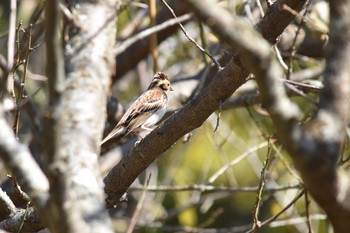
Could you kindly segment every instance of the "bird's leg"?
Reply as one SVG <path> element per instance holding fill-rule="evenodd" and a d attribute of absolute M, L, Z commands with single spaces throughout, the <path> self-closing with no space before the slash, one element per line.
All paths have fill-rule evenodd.
<path fill-rule="evenodd" d="M 149 131 L 147 132 L 143 132 L 141 136 L 140 132 L 135 132 L 135 136 L 136 135 L 138 139 L 135 143 L 135 146 L 149 134 L 153 129 L 151 128 L 149 128 L 145 126 L 143 126 L 139 127 L 145 131 Z"/>
<path fill-rule="evenodd" d="M 135 142 L 134 146 L 137 146 L 139 143 L 144 137 L 141 136 L 139 132 L 135 132 L 135 134 L 138 140 Z"/>

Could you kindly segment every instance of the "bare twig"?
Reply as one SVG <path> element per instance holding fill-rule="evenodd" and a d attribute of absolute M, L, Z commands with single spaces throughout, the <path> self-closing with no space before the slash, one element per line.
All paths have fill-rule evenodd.
<path fill-rule="evenodd" d="M 287 71 L 288 70 L 288 66 L 284 61 L 282 56 L 277 45 L 273 45 L 274 51 L 275 49 L 276 57 L 277 59 L 283 68 L 283 69 Z"/>
<path fill-rule="evenodd" d="M 272 148 L 271 150 L 270 142 L 269 145 L 266 158 L 267 159 L 265 159 L 263 167 L 261 171 L 261 176 L 258 190 L 257 197 L 254 210 L 253 211 L 253 217 L 254 223 L 252 229 L 254 232 L 261 227 L 261 223 L 259 220 L 259 213 L 260 205 L 262 197 L 263 190 L 265 185 L 266 173 L 267 166 L 269 165 L 269 162 L 271 158 L 271 154 Z"/>
<path fill-rule="evenodd" d="M 260 228 L 269 224 L 276 220 L 276 219 L 292 206 L 304 195 L 304 191 L 302 191 L 287 205 L 280 211 L 276 214 L 268 219 L 264 221 L 260 224 Z M 245 233 L 249 233 L 254 232 L 255 229 L 253 229 L 248 231 Z"/>
<path fill-rule="evenodd" d="M 147 190 L 148 192 L 147 188 L 149 185 L 150 180 L 151 176 L 151 172 L 144 186 L 144 188 L 140 199 L 137 204 L 136 208 L 131 219 L 130 225 L 129 226 L 127 230 L 127 233 L 132 233 L 134 228 L 141 213 L 143 205 L 144 205 L 144 201 L 146 196 Z"/>
<path fill-rule="evenodd" d="M 113 49 L 113 53 L 117 56 L 123 52 L 134 43 L 147 37 L 153 34 L 165 29 L 178 23 L 177 19 L 170 19 L 154 27 L 146 29 L 143 31 L 131 37 L 119 44 Z M 188 12 L 188 14 L 183 15 L 178 18 L 179 21 L 182 22 L 186 21 L 192 18 L 192 14 Z"/>
<path fill-rule="evenodd" d="M 208 184 L 211 184 L 228 169 L 237 164 L 242 160 L 248 156 L 265 147 L 268 146 L 269 142 L 265 141 L 256 146 L 251 148 L 247 151 L 244 153 L 240 155 L 229 163 L 224 166 L 221 168 L 208 179 Z"/>
<path fill-rule="evenodd" d="M 286 75 L 286 79 L 289 80 L 291 75 L 292 71 L 293 60 L 296 52 L 296 44 L 298 37 L 299 34 L 301 30 L 304 20 L 301 20 L 299 24 L 298 25 L 290 50 L 289 59 L 288 67 Z M 306 16 L 308 12 L 308 10 L 305 10 L 303 14 L 303 19 L 307 17 Z M 310 1 L 308 0 L 306 3 L 306 7 L 307 9 L 310 4 Z"/>
<path fill-rule="evenodd" d="M 307 17 L 303 16 L 300 16 L 299 12 L 298 12 L 294 10 L 286 4 L 283 4 L 282 9 L 283 10 L 284 10 L 289 12 L 295 16 L 299 16 L 303 19 L 301 20 L 309 23 L 315 27 L 316 29 L 325 34 L 328 34 L 328 32 L 324 30 L 325 29 L 321 27 L 311 19 Z"/>
<path fill-rule="evenodd" d="M 318 101 L 317 101 L 306 94 L 302 91 L 298 89 L 294 86 L 287 82 L 285 82 L 286 87 L 287 87 L 292 91 L 299 95 L 300 96 L 304 97 L 304 98 L 312 103 L 317 106 L 318 106 Z M 301 84 L 300 86 L 302 86 Z"/>
<path fill-rule="evenodd" d="M 223 104 L 221 100 L 219 103 L 219 105 L 218 112 L 216 125 L 214 130 L 214 134 L 216 132 L 219 127 L 220 123 L 220 119 L 221 115 L 222 107 Z"/>
<path fill-rule="evenodd" d="M 17 193 L 20 197 L 28 203 L 30 202 L 30 198 L 21 188 L 18 183 L 15 175 L 12 175 L 11 177 L 13 185 L 14 186 Z"/>
<path fill-rule="evenodd" d="M 200 20 L 198 23 L 200 32 L 201 43 L 203 48 L 204 49 L 206 50 L 207 49 L 207 45 L 205 35 L 206 35 L 203 24 Z M 203 58 L 203 60 L 206 65 L 210 63 L 208 56 L 205 55 L 207 54 L 201 53 Z"/>
<path fill-rule="evenodd" d="M 229 193 L 244 192 L 256 192 L 259 190 L 259 186 L 243 187 L 225 187 L 219 186 L 221 187 L 205 184 L 194 184 L 196 185 L 180 186 L 163 186 L 165 185 L 157 186 L 148 186 L 147 188 L 147 192 L 190 192 L 194 191 L 209 192 L 225 192 Z M 263 187 L 263 191 L 272 193 L 274 192 L 283 191 L 291 189 L 300 189 L 304 187 L 300 184 L 294 184 L 290 185 L 280 186 L 272 187 L 274 186 L 268 187 Z M 129 190 L 130 192 L 137 191 L 141 191 L 145 189 L 143 186 L 132 186 Z"/>
<path fill-rule="evenodd" d="M 16 104 L 17 106 L 15 113 L 13 128 L 16 135 L 18 137 L 19 122 L 20 114 L 20 110 L 19 106 L 21 106 L 26 98 L 27 98 L 25 95 L 25 87 L 27 72 L 29 57 L 29 55 L 32 49 L 31 47 L 32 35 L 32 25 L 30 25 L 28 34 L 25 30 L 24 33 L 27 38 L 27 46 L 25 56 L 22 62 L 21 60 L 19 63 L 23 63 L 24 66 L 23 71 L 23 76 L 22 78 L 20 87 L 18 100 Z"/>
<path fill-rule="evenodd" d="M 154 33 L 150 35 L 150 44 L 149 42 L 150 48 L 150 52 L 152 57 L 153 63 L 153 73 L 156 73 L 158 70 L 158 61 L 157 39 L 157 35 L 158 34 Z M 156 26 L 156 0 L 149 0 L 149 6 L 150 4 L 149 10 L 150 22 L 150 26 L 152 27 Z"/>
<path fill-rule="evenodd" d="M 10 3 L 10 9 L 9 28 L 7 46 L 7 66 L 5 72 L 4 76 L 3 74 L 4 79 L 0 81 L 1 90 L 1 96 L 8 92 L 7 87 L 8 87 L 7 83 L 13 75 L 14 58 L 15 40 L 16 26 L 16 21 L 17 1 L 15 0 L 11 0 Z"/>
<path fill-rule="evenodd" d="M 4 230 L 8 232 L 37 232 L 45 228 L 45 227 L 43 223 L 39 217 L 37 209 L 33 207 L 28 207 L 25 209 L 18 209 L 15 213 L 5 220 L 1 222 L 0 223 L 0 229 Z"/>
<path fill-rule="evenodd" d="M 22 219 L 21 219 L 19 228 L 18 232 L 21 232 L 24 226 L 25 221 L 27 220 L 27 216 L 29 212 L 30 204 L 30 202 L 28 202 L 26 206 L 26 208 L 23 215 Z"/>
<path fill-rule="evenodd" d="M 206 119 L 217 109 L 220 100 L 224 101 L 231 96 L 233 92 L 245 82 L 249 74 L 245 64 L 238 58 L 236 57 L 228 62 L 224 69 L 216 74 L 208 85 L 191 101 L 161 124 L 149 134 L 135 147 L 114 167 L 104 179 L 107 204 L 110 207 L 114 207 L 121 197 L 139 175 L 145 169 L 166 150 L 185 134 L 201 126 Z M 259 27 L 268 28 L 260 32 L 272 43 L 276 42 L 277 37 L 282 33 L 285 28 L 295 17 L 286 12 L 280 10 L 279 5 L 287 2 L 290 6 L 299 11 L 303 8 L 304 1 L 281 0 L 274 3 L 278 7 L 271 7 L 259 24 Z M 215 24 L 210 26 L 219 36 L 228 33 L 237 35 L 236 30 L 232 32 L 231 22 L 233 26 L 236 19 L 230 20 L 228 24 L 222 21 L 222 10 L 217 10 L 218 6 L 216 2 L 210 1 L 202 1 L 187 0 L 199 14 L 203 22 L 207 22 L 210 17 L 216 18 Z M 279 23 L 272 28 L 268 26 L 276 21 L 277 16 Z M 250 35 L 240 35 L 246 42 Z M 223 16 L 231 18 L 233 15 L 227 12 Z M 250 40 L 250 42 L 254 44 L 254 49 L 258 42 Z M 222 36 L 229 41 L 229 36 Z M 270 51 L 270 47 L 266 50 Z"/>
<path fill-rule="evenodd" d="M 32 157 L 27 147 L 17 141 L 15 135 L 12 130 L 7 123 L 4 117 L 4 113 L 1 104 L 0 106 L 0 138 L 3 138 L 0 141 L 0 156 L 2 159 L 11 170 L 18 180 L 20 185 L 37 205 L 39 208 L 45 206 L 47 201 L 49 186 L 48 180 Z"/>
<path fill-rule="evenodd" d="M 308 191 L 306 189 L 305 192 L 305 202 L 306 216 L 306 220 L 308 221 L 306 221 L 308 229 L 308 233 L 312 233 L 313 232 L 312 229 L 311 225 L 310 212 L 310 200 L 308 195 Z"/>
<path fill-rule="evenodd" d="M 184 34 L 199 50 L 207 55 L 213 62 L 216 66 L 217 66 L 218 70 L 222 70 L 222 68 L 218 61 L 214 58 L 214 56 L 209 53 L 209 52 L 205 50 L 189 35 L 186 31 L 184 27 L 178 19 L 175 13 L 171 7 L 167 4 L 165 0 L 162 0 L 162 1 L 164 4 L 169 10 L 177 21 L 177 22 L 179 25 Z"/>
<path fill-rule="evenodd" d="M 288 172 L 294 177 L 302 184 L 303 184 L 303 182 L 299 175 L 296 172 L 292 167 L 285 157 L 278 148 L 277 148 L 275 143 L 270 143 L 271 147 L 287 169 Z"/>
<path fill-rule="evenodd" d="M 160 229 L 167 232 L 177 232 L 196 233 L 200 232 L 201 233 L 217 233 L 238 232 L 245 232 L 251 229 L 251 224 L 236 226 L 224 228 L 224 227 L 220 228 L 216 227 L 217 228 L 203 228 L 186 226 L 166 225 L 159 223 L 149 223 L 139 226 L 142 227 L 146 227 L 154 229 Z M 293 218 L 277 220 L 272 222 L 267 225 L 271 228 L 275 228 L 285 226 L 292 226 L 297 224 L 304 223 L 307 221 L 305 217 L 295 217 Z M 310 220 L 327 220 L 327 215 L 323 214 L 315 214 L 310 216 Z"/>

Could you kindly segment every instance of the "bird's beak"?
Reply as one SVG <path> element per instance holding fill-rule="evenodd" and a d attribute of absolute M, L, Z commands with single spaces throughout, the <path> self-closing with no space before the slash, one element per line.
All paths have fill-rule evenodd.
<path fill-rule="evenodd" d="M 171 87 L 170 86 L 170 91 L 174 91 L 175 90 Z"/>

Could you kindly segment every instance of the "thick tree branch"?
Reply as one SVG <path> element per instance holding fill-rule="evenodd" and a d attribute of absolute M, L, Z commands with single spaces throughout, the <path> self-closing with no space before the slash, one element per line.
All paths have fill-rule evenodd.
<path fill-rule="evenodd" d="M 234 91 L 245 82 L 249 72 L 238 58 L 229 62 L 224 69 L 215 75 L 212 82 L 197 96 L 152 132 L 143 140 L 125 157 L 109 173 L 104 180 L 106 185 L 105 190 L 107 194 L 107 204 L 111 207 L 115 205 L 131 184 L 144 169 L 156 159 L 159 155 L 170 147 L 181 137 L 187 133 L 198 127 L 219 107 L 220 103 L 224 101 L 231 96 Z M 305 1 L 298 1 L 295 7 L 296 12 L 301 10 Z M 274 29 L 281 34 L 287 24 L 280 24 Z M 215 11 L 206 2 L 198 1 L 198 4 L 205 6 L 206 10 Z M 280 17 L 284 20 L 282 13 Z M 263 22 L 270 22 L 271 19 Z M 295 1 L 290 1 L 293 5 Z M 272 10 L 276 10 L 274 7 Z M 288 14 L 286 11 L 284 14 Z M 262 24 L 262 27 L 266 25 Z"/>
<path fill-rule="evenodd" d="M 113 206 L 125 192 L 131 184 L 138 176 L 145 169 L 162 153 L 169 148 L 180 138 L 187 133 L 198 127 L 218 108 L 220 101 L 224 101 L 240 86 L 245 82 L 245 78 L 248 76 L 248 72 L 243 69 L 232 60 L 222 71 L 217 74 L 215 78 L 206 89 L 203 90 L 195 99 L 191 101 L 166 121 L 154 130 L 143 140 L 125 157 L 111 170 L 104 180 L 106 185 L 105 190 L 108 196 L 107 201 L 108 206 Z"/>
<path fill-rule="evenodd" d="M 260 90 L 263 104 L 268 110 L 283 144 L 293 158 L 296 165 L 301 173 L 306 186 L 310 192 L 318 202 L 326 211 L 330 218 L 336 232 L 350 232 L 350 225 L 347 220 L 350 216 L 350 201 L 347 176 L 338 171 L 336 166 L 341 150 L 341 146 L 344 139 L 346 126 L 348 119 L 350 93 L 349 89 L 350 77 L 347 67 L 350 51 L 349 41 L 350 37 L 350 26 L 346 23 L 349 19 L 349 1 L 336 1 L 330 3 L 332 20 L 329 47 L 327 55 L 327 65 L 325 73 L 325 88 L 320 100 L 320 108 L 315 117 L 306 127 L 300 127 L 299 118 L 302 112 L 288 99 L 284 86 L 280 80 L 283 75 L 283 71 L 274 57 L 269 45 L 245 23 L 221 9 L 213 9 L 214 5 L 209 6 L 212 2 L 207 2 L 191 0 L 192 4 L 198 11 L 202 18 L 214 21 L 212 29 L 233 48 L 238 51 L 254 74 Z M 233 28 L 236 30 L 228 30 Z"/>
<path fill-rule="evenodd" d="M 15 213 L 5 220 L 1 222 L 0 223 L 0 229 L 3 229 L 10 232 L 35 232 L 39 231 L 44 228 L 36 210 L 33 206 L 29 208 L 25 209 L 18 209 Z"/>
<path fill-rule="evenodd" d="M 73 0 L 68 3 L 73 18 L 66 24 L 67 39 L 64 55 L 65 69 L 61 70 L 63 65 L 54 69 L 55 64 L 58 58 L 63 59 L 62 44 L 54 42 L 62 38 L 57 35 L 49 37 L 52 44 L 48 51 L 48 69 L 53 69 L 53 77 L 49 76 L 50 90 L 50 107 L 46 114 L 48 135 L 47 142 L 48 147 L 47 164 L 51 187 L 50 209 L 48 210 L 50 231 L 55 232 L 112 232 L 111 221 L 104 207 L 104 194 L 101 186 L 102 182 L 98 165 L 99 145 L 104 124 L 105 109 L 107 92 L 109 88 L 111 73 L 115 68 L 115 63 L 112 50 L 116 40 L 116 20 L 119 4 L 118 0 L 101 1 L 89 0 L 83 1 Z M 56 1 L 46 3 L 57 8 L 47 13 L 56 14 L 51 19 L 52 26 L 59 30 L 61 22 L 57 19 L 60 12 Z"/>
<path fill-rule="evenodd" d="M 346 219 L 350 219 L 350 201 L 349 176 L 345 172 L 336 166 L 342 152 L 342 145 L 346 135 L 346 129 L 349 119 L 350 101 L 350 75 L 348 67 L 348 62 L 350 58 L 350 27 L 349 23 L 350 17 L 350 1 L 330 1 L 330 24 L 329 43 L 326 49 L 326 66 L 324 74 L 324 89 L 321 95 L 318 111 L 314 118 L 305 126 L 305 136 L 299 140 L 300 149 L 292 154 L 292 155 L 302 174 L 307 187 L 312 195 L 325 210 L 333 224 L 335 232 L 350 232 L 350 224 Z"/>
<path fill-rule="evenodd" d="M 12 215 L 16 212 L 16 207 L 10 198 L 7 194 L 8 193 L 4 192 L 0 187 L 0 221 L 1 221 L 5 219 Z"/>
<path fill-rule="evenodd" d="M 2 106 L 0 104 L 0 139 L 0 158 L 6 163 L 7 167 L 11 169 L 16 176 L 19 183 L 22 187 L 32 199 L 35 204 L 40 208 L 44 208 L 47 202 L 48 196 L 49 185 L 48 181 L 46 177 L 43 173 L 38 165 L 33 158 L 28 148 L 24 145 L 18 142 L 11 128 L 6 121 L 5 118 Z"/>

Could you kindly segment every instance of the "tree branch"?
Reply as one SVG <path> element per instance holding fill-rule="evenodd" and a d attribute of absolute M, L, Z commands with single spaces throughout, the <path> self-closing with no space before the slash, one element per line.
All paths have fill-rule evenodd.
<path fill-rule="evenodd" d="M 54 232 L 112 232 L 111 221 L 104 207 L 104 197 L 100 173 L 98 165 L 99 143 L 101 139 L 104 123 L 105 110 L 107 93 L 109 88 L 111 74 L 115 67 L 115 61 L 111 48 L 113 48 L 116 40 L 116 19 L 119 8 L 119 1 L 115 0 L 103 1 L 88 0 L 84 1 L 72 0 L 69 4 L 69 9 L 73 15 L 72 19 L 66 25 L 67 38 L 69 38 L 65 45 L 64 58 L 62 49 L 63 45 L 57 41 L 62 38 L 56 34 L 49 37 L 52 44 L 48 51 L 48 69 L 50 69 L 58 62 L 58 58 L 65 62 L 65 68 L 62 72 L 63 64 L 54 69 L 53 78 L 49 74 L 50 92 L 50 107 L 46 114 L 48 134 L 47 143 L 48 147 L 47 158 L 48 175 L 51 183 L 51 196 L 48 214 L 50 230 Z M 57 1 L 47 2 L 48 12 L 55 15 L 48 19 L 48 24 L 55 28 L 54 32 L 47 27 L 48 32 L 54 33 L 61 31 L 60 27 L 61 21 L 57 18 L 61 14 Z"/>
<path fill-rule="evenodd" d="M 205 120 L 218 108 L 221 101 L 225 101 L 239 87 L 246 82 L 249 73 L 244 64 L 238 59 L 233 59 L 225 67 L 222 71 L 218 72 L 208 86 L 197 96 L 153 131 L 143 140 L 126 156 L 116 165 L 104 179 L 106 185 L 105 190 L 107 194 L 107 205 L 112 208 L 119 200 L 131 184 L 145 168 L 146 168 L 162 153 L 172 146 L 182 136 L 196 128 L 200 127 Z M 206 10 L 213 12 L 217 7 L 216 3 L 214 8 L 209 6 L 213 6 L 207 2 L 198 1 L 199 5 L 205 6 Z M 301 10 L 305 1 L 297 1 L 299 4 L 295 4 L 296 1 L 290 1 L 297 11 Z M 282 33 L 284 24 L 280 24 L 274 29 Z M 231 31 L 232 27 L 224 26 Z M 265 19 L 264 22 L 270 22 L 270 20 Z M 270 17 L 267 13 L 265 17 Z M 283 13 L 279 16 L 283 18 Z M 274 7 L 272 10 L 276 10 Z"/>
<path fill-rule="evenodd" d="M 48 198 L 49 183 L 46 177 L 43 173 L 38 165 L 33 158 L 28 148 L 24 145 L 18 142 L 11 128 L 8 124 L 5 119 L 4 113 L 1 104 L 0 106 L 0 139 L 0 157 L 13 172 L 16 176 L 19 183 L 22 187 L 32 199 L 35 204 L 40 208 L 44 208 L 47 202 Z"/>

